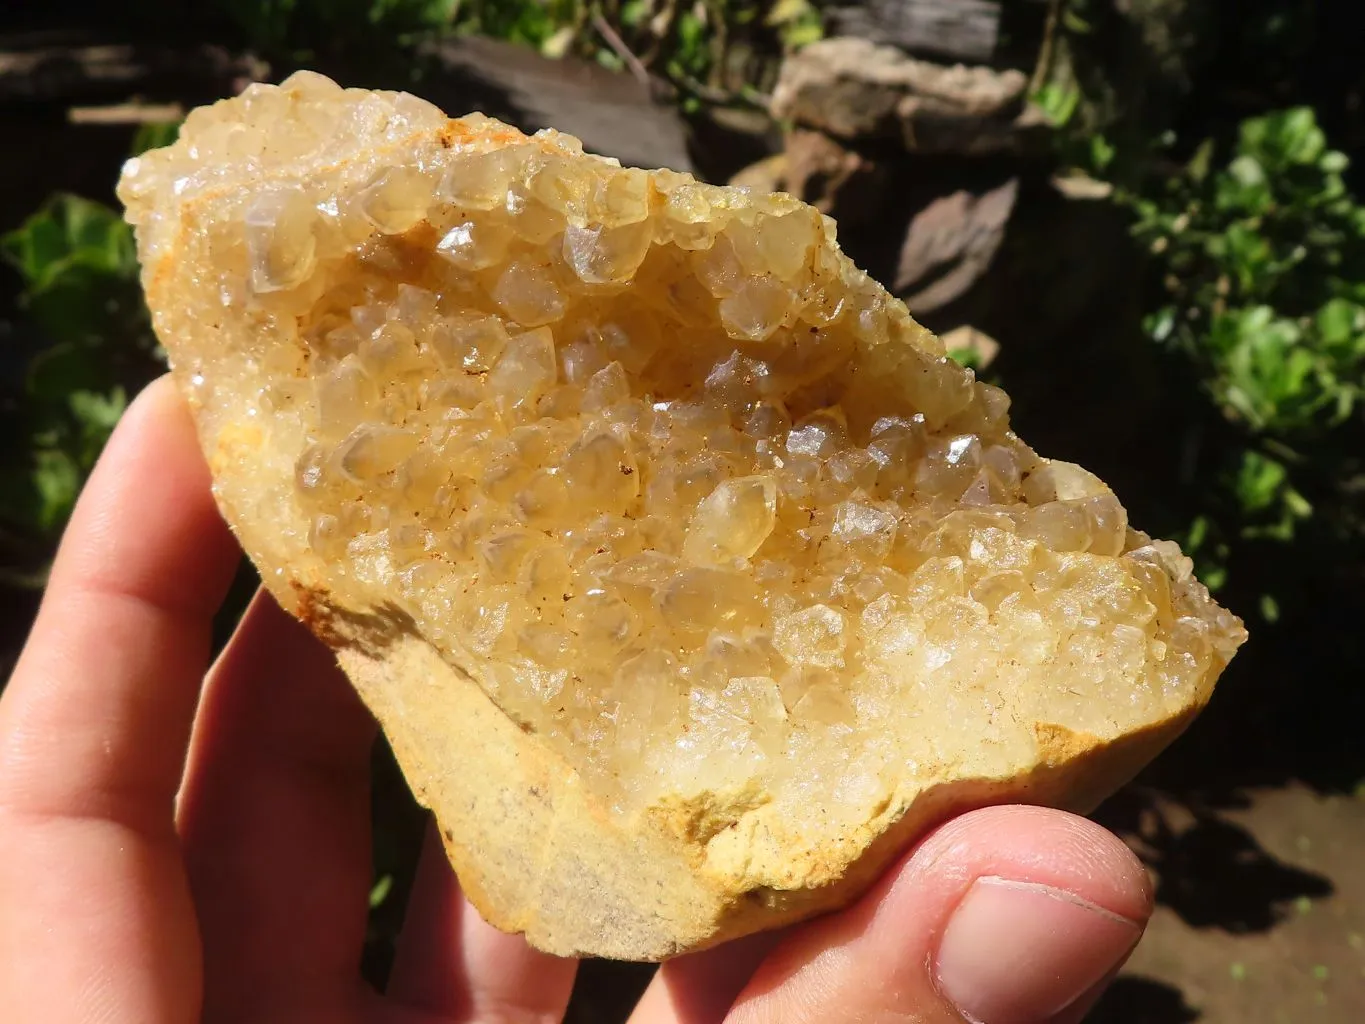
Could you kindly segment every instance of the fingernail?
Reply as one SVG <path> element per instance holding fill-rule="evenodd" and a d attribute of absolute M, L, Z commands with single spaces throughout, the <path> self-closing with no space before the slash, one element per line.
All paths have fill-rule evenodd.
<path fill-rule="evenodd" d="M 1132 949 L 1142 934 L 1140 925 L 1070 893 L 1045 885 L 984 876 L 975 882 L 952 915 L 940 941 L 935 967 L 938 987 L 966 1019 L 983 1024 L 1041 1024 L 1069 1006 L 1109 974 Z"/>

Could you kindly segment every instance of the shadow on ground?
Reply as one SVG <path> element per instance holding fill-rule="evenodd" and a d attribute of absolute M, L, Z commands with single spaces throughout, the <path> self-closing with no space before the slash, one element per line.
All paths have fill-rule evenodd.
<path fill-rule="evenodd" d="M 1127 976 L 1119 979 L 1109 988 L 1087 1019 L 1093 1024 L 1186 1024 L 1199 1020 L 1202 1015 L 1196 1010 L 1187 1005 L 1181 992 L 1174 987 L 1152 979 L 1134 976 Z"/>
<path fill-rule="evenodd" d="M 1185 923 L 1196 928 L 1218 927 L 1235 934 L 1267 930 L 1283 919 L 1294 902 L 1302 898 L 1321 899 L 1335 891 L 1331 882 L 1323 876 L 1284 863 L 1265 851 L 1246 828 L 1220 817 L 1215 810 L 1134 785 L 1107 802 L 1095 816 L 1105 826 L 1125 837 L 1157 876 L 1156 902 L 1171 907 Z"/>

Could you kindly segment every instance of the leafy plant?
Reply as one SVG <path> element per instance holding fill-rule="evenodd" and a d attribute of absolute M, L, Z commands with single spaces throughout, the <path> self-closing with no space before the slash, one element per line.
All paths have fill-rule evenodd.
<path fill-rule="evenodd" d="M 132 232 L 113 209 L 73 195 L 57 195 L 14 231 L 0 238 L 0 256 L 18 271 L 23 284 L 20 300 L 30 329 L 20 337 L 27 368 L 9 405 L 10 433 L 26 440 L 8 451 L 0 468 L 5 483 L 0 519 L 9 530 L 32 536 L 50 536 L 64 524 L 80 487 L 123 410 L 128 394 L 156 370 L 159 355 L 137 284 L 138 267 Z"/>
<path fill-rule="evenodd" d="M 216 0 L 219 7 L 238 28 L 248 46 L 274 60 L 305 62 L 319 56 L 360 55 L 371 65 L 401 58 L 405 43 L 444 32 L 485 36 L 527 45 L 555 58 L 572 52 L 618 70 L 643 68 L 673 83 L 684 105 L 752 100 L 754 89 L 783 52 L 818 40 L 823 32 L 822 14 L 815 0 L 518 0 Z"/>
<path fill-rule="evenodd" d="M 461 0 L 216 0 L 217 6 L 236 24 L 250 47 L 267 55 L 305 57 L 320 50 L 331 52 L 373 47 L 376 40 L 391 44 L 412 35 L 436 31 L 451 25 L 462 5 Z M 497 4 L 489 2 L 470 4 L 474 7 L 526 8 L 540 5 L 524 0 L 520 3 Z"/>
<path fill-rule="evenodd" d="M 765 86 L 764 76 L 775 71 L 777 57 L 817 40 L 823 35 L 823 18 L 818 4 L 808 0 L 777 0 L 776 4 L 748 0 L 700 0 L 690 5 L 676 5 L 669 0 L 646 0 L 648 10 L 658 9 L 654 16 L 640 23 L 650 29 L 640 41 L 655 57 L 654 64 L 687 96 L 714 102 L 733 98 L 753 99 L 753 90 Z M 669 16 L 675 6 L 680 7 L 674 18 Z"/>
<path fill-rule="evenodd" d="M 1038 107 L 1052 127 L 1060 129 L 1065 127 L 1074 116 L 1081 99 L 1080 89 L 1073 83 L 1046 82 L 1031 95 L 1031 101 Z"/>
<path fill-rule="evenodd" d="M 1217 477 L 1226 504 L 1222 521 L 1199 520 L 1187 540 L 1206 556 L 1233 539 L 1290 542 L 1306 527 L 1338 537 L 1359 537 L 1363 526 L 1351 495 L 1360 482 L 1365 384 L 1365 208 L 1348 191 L 1342 177 L 1349 160 L 1330 148 L 1311 108 L 1299 107 L 1245 120 L 1226 165 L 1214 167 L 1215 143 L 1205 142 L 1181 171 L 1153 195 L 1119 193 L 1135 214 L 1134 234 L 1152 253 L 1157 300 L 1144 325 L 1150 337 L 1190 363 L 1237 442 Z"/>
<path fill-rule="evenodd" d="M 482 35 L 527 45 L 553 54 L 566 52 L 574 39 L 587 31 L 588 5 L 578 0 L 466 0 L 455 3 L 451 21 L 452 26 L 461 33 Z"/>

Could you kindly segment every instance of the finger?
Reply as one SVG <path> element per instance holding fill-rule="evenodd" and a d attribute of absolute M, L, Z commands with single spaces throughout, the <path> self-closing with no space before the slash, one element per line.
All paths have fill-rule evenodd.
<path fill-rule="evenodd" d="M 188 1022 L 199 1018 L 199 948 L 173 824 L 173 807 L 199 687 L 208 658 L 212 616 L 230 581 L 240 553 L 215 508 L 191 421 L 168 379 L 148 387 L 124 416 L 82 495 L 63 539 L 39 615 L 0 706 L 0 962 L 0 1004 L 8 1021 Z"/>
<path fill-rule="evenodd" d="M 661 964 L 631 1015 L 630 1024 L 685 1024 L 721 1021 L 757 968 L 790 931 L 786 929 L 752 935 L 697 953 L 678 957 Z"/>
<path fill-rule="evenodd" d="M 1072 1024 L 1099 984 L 1125 960 L 1137 942 L 1151 910 L 1150 883 L 1140 863 L 1116 837 L 1085 819 L 1051 810 L 1028 807 L 993 807 L 967 814 L 934 832 L 870 893 L 851 908 L 798 929 L 760 967 L 726 1019 L 727 1024 L 798 1024 L 879 1019 L 912 1019 L 925 1024 L 960 1024 L 964 1020 L 996 1024 Z"/>
<path fill-rule="evenodd" d="M 446 1016 L 455 1024 L 557 1024 L 565 1014 L 578 962 L 535 951 L 521 936 L 506 934 L 487 924 L 463 896 L 434 828 L 428 830 L 388 988 L 391 999 Z"/>
<path fill-rule="evenodd" d="M 263 592 L 257 595 L 210 676 L 195 732 L 180 810 L 180 829 L 205 947 L 205 1020 L 248 1019 L 262 1005 L 353 982 L 363 946 L 370 879 L 369 760 L 375 724 L 338 668 L 331 652 Z"/>

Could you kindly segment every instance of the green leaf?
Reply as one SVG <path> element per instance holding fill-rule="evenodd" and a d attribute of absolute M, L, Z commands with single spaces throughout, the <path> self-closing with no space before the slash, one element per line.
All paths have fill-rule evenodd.
<path fill-rule="evenodd" d="M 103 377 L 101 353 L 96 346 L 69 341 L 61 341 L 37 353 L 29 363 L 25 386 L 26 393 L 31 397 L 50 404 L 66 404 L 68 395 L 81 390 L 98 389 Z"/>
<path fill-rule="evenodd" d="M 1218 317 L 1212 337 L 1220 339 L 1218 348 L 1224 352 L 1226 381 L 1224 398 L 1254 429 L 1262 429 L 1282 418 L 1288 426 L 1301 411 L 1295 404 L 1300 404 L 1316 364 L 1310 352 L 1298 346 L 1301 336 L 1300 328 L 1293 320 L 1275 316 L 1272 307 L 1259 306 Z"/>
<path fill-rule="evenodd" d="M 1263 275 L 1270 262 L 1272 254 L 1269 241 L 1251 226 L 1242 222 L 1233 222 L 1228 228 L 1223 237 L 1226 243 L 1224 254 L 1235 275 L 1242 295 L 1258 295 L 1263 289 L 1259 286 Z"/>
<path fill-rule="evenodd" d="M 59 193 L 15 230 L 0 239 L 0 248 L 21 273 L 30 291 L 39 291 L 51 285 L 52 281 L 73 267 L 83 267 L 98 272 L 130 277 L 136 273 L 136 251 L 131 229 L 116 212 L 101 204 L 72 195 Z"/>
<path fill-rule="evenodd" d="M 127 397 L 122 387 L 116 387 L 108 394 L 91 391 L 73 391 L 68 399 L 73 416 L 88 432 L 107 436 L 118 422 L 127 406 Z"/>
<path fill-rule="evenodd" d="M 1315 326 L 1324 346 L 1330 349 L 1342 347 L 1354 348 L 1365 332 L 1365 307 L 1343 298 L 1332 298 L 1320 308 L 1315 317 Z"/>
<path fill-rule="evenodd" d="M 810 15 L 813 11 L 809 0 L 774 0 L 763 22 L 770 27 L 775 27 L 790 23 Z"/>
<path fill-rule="evenodd" d="M 1278 623 L 1279 619 L 1279 601 L 1276 601 L 1274 594 L 1261 594 L 1260 605 L 1261 618 L 1270 623 Z"/>
<path fill-rule="evenodd" d="M 1208 536 L 1209 526 L 1209 519 L 1202 515 L 1196 517 L 1191 524 L 1185 542 L 1186 551 L 1192 553 L 1198 551 Z"/>
<path fill-rule="evenodd" d="M 615 53 L 609 49 L 601 48 L 595 51 L 593 56 L 597 64 L 614 72 L 621 72 L 625 70 L 624 61 Z"/>
<path fill-rule="evenodd" d="M 1096 134 L 1090 137 L 1090 162 L 1093 169 L 1098 172 L 1102 172 L 1109 168 L 1117 153 L 1116 147 L 1101 134 Z"/>
<path fill-rule="evenodd" d="M 948 356 L 961 365 L 971 369 L 980 369 L 981 354 L 975 347 L 960 347 L 948 351 Z"/>
<path fill-rule="evenodd" d="M 147 123 L 140 126 L 135 135 L 130 150 L 130 155 L 138 156 L 148 151 L 168 146 L 174 143 L 178 138 L 181 122 L 177 121 Z"/>
<path fill-rule="evenodd" d="M 1308 107 L 1299 107 L 1286 112 L 1282 116 L 1282 127 L 1279 140 L 1286 159 L 1290 162 L 1302 165 L 1316 164 L 1326 149 L 1325 135 L 1317 125 L 1314 111 Z"/>
<path fill-rule="evenodd" d="M 1284 504 L 1291 517 L 1298 519 L 1306 519 L 1312 516 L 1314 506 L 1298 492 L 1290 488 L 1284 492 Z"/>
<path fill-rule="evenodd" d="M 1318 164 L 1320 170 L 1328 174 L 1340 174 L 1347 170 L 1350 164 L 1350 160 L 1343 152 L 1331 150 L 1323 154 Z"/>
<path fill-rule="evenodd" d="M 1218 564 L 1208 564 L 1199 566 L 1197 573 L 1198 577 L 1211 592 L 1217 592 L 1225 586 L 1228 576 L 1228 571 L 1226 566 Z"/>
<path fill-rule="evenodd" d="M 704 44 L 706 29 L 704 18 L 704 7 L 701 14 L 695 8 L 684 12 L 678 17 L 677 26 L 680 48 L 684 52 L 691 51 Z"/>
<path fill-rule="evenodd" d="M 654 8 L 652 0 L 628 0 L 622 6 L 618 15 L 620 22 L 624 27 L 633 29 L 641 25 L 653 14 Z"/>
<path fill-rule="evenodd" d="M 1243 122 L 1240 132 L 1239 152 L 1253 156 L 1268 168 L 1278 171 L 1292 166 L 1316 164 L 1326 149 L 1325 136 L 1317 124 L 1313 109 L 1306 107 L 1298 107 L 1272 113 Z"/>
<path fill-rule="evenodd" d="M 544 56 L 551 59 L 562 59 L 570 48 L 575 37 L 575 31 L 573 25 L 563 25 L 542 41 L 539 47 L 540 53 Z"/>
<path fill-rule="evenodd" d="M 141 295 L 137 285 L 138 266 L 132 229 L 111 209 L 83 198 L 58 194 L 0 242 L 5 258 L 19 269 L 25 285 L 20 299 L 30 318 L 54 341 L 84 345 L 95 344 L 112 335 L 132 335 L 150 341 Z"/>
<path fill-rule="evenodd" d="M 1033 94 L 1032 101 L 1038 107 L 1054 128 L 1062 128 L 1070 121 L 1078 107 L 1081 97 L 1080 89 L 1075 84 L 1046 83 Z"/>
<path fill-rule="evenodd" d="M 1244 453 L 1235 481 L 1235 491 L 1244 509 L 1250 513 L 1266 509 L 1277 503 L 1287 480 L 1287 471 L 1282 464 L 1255 451 L 1250 450 Z"/>
<path fill-rule="evenodd" d="M 386 874 L 376 881 L 369 894 L 368 905 L 371 910 L 378 908 L 385 902 L 393 887 L 393 876 Z"/>
<path fill-rule="evenodd" d="M 64 450 L 53 448 L 46 448 L 36 451 L 32 480 L 39 502 L 36 518 L 40 529 L 49 530 L 57 527 L 68 519 L 83 480 L 83 476 L 73 457 Z"/>
<path fill-rule="evenodd" d="M 1195 184 L 1202 184 L 1208 176 L 1214 152 L 1214 140 L 1210 138 L 1203 141 L 1197 148 L 1186 168 L 1186 174 Z"/>
<path fill-rule="evenodd" d="M 817 14 L 809 18 L 795 22 L 785 27 L 782 33 L 782 39 L 785 47 L 789 50 L 796 50 L 810 45 L 823 39 L 825 34 L 822 22 Z"/>
<path fill-rule="evenodd" d="M 1219 210 L 1242 210 L 1254 214 L 1264 213 L 1272 205 L 1272 197 L 1265 169 L 1261 162 L 1253 156 L 1244 154 L 1234 159 L 1229 166 L 1226 174 L 1217 176 L 1216 203 Z"/>
<path fill-rule="evenodd" d="M 1084 19 L 1072 4 L 1062 5 L 1062 14 L 1061 21 L 1063 26 L 1068 32 L 1078 35 L 1089 35 L 1093 30 L 1091 23 Z"/>
<path fill-rule="evenodd" d="M 1149 336 L 1158 342 L 1164 342 L 1169 339 L 1176 322 L 1176 309 L 1172 306 L 1164 306 L 1146 317 L 1144 321 L 1144 329 Z"/>

